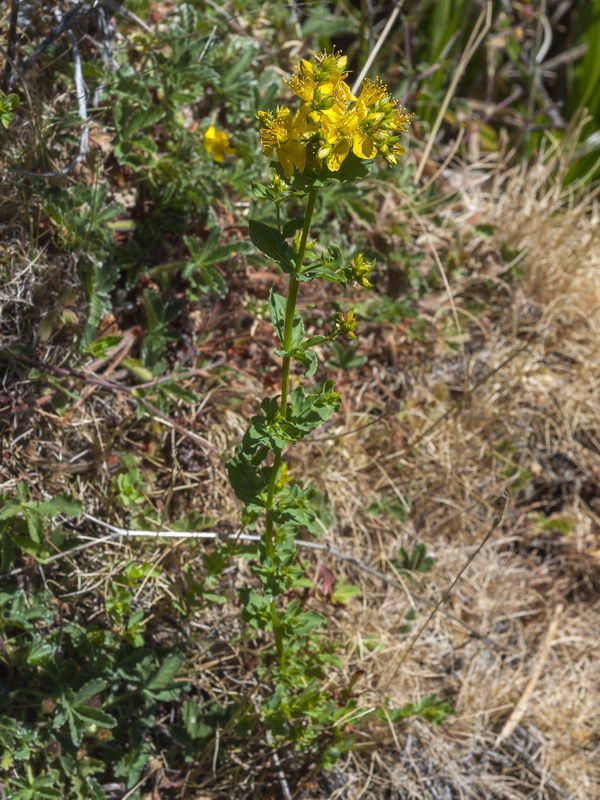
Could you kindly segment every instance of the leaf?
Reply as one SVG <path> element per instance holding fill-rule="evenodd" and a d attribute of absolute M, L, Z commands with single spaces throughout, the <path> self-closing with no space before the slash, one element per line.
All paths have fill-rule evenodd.
<path fill-rule="evenodd" d="M 121 139 L 127 140 L 135 133 L 154 124 L 165 115 L 165 111 L 161 106 L 153 105 L 149 105 L 144 108 L 134 110 L 129 104 L 118 103 L 113 110 L 113 117 L 117 131 Z"/>
<path fill-rule="evenodd" d="M 185 659 L 184 653 L 176 652 L 167 655 L 158 669 L 150 678 L 146 683 L 144 688 L 150 691 L 172 688 L 174 679 L 180 672 Z"/>
<path fill-rule="evenodd" d="M 436 694 L 427 696 L 421 698 L 414 703 L 409 703 L 398 709 L 387 709 L 382 714 L 382 719 L 389 718 L 393 722 L 414 716 L 420 716 L 437 725 L 443 723 L 446 717 L 453 713 L 451 707 L 450 701 L 439 699 Z"/>
<path fill-rule="evenodd" d="M 27 525 L 30 537 L 37 544 L 41 544 L 43 537 L 43 524 L 41 516 L 35 513 L 29 513 L 27 516 Z"/>
<path fill-rule="evenodd" d="M 286 299 L 282 296 L 274 292 L 272 286 L 269 291 L 269 308 L 272 322 L 280 342 L 283 346 L 284 335 Z"/>
<path fill-rule="evenodd" d="M 96 724 L 106 728 L 111 728 L 117 726 L 117 721 L 114 717 L 100 709 L 87 705 L 72 705 L 72 712 L 81 720 L 89 724 Z"/>
<path fill-rule="evenodd" d="M 107 685 L 106 679 L 96 678 L 87 682 L 78 690 L 73 699 L 73 704 L 80 704 L 88 702 L 93 697 L 97 695 L 105 689 Z"/>
<path fill-rule="evenodd" d="M 23 513 L 23 507 L 21 504 L 13 503 L 7 503 L 0 511 L 0 520 L 4 520 L 12 518 L 22 513 Z"/>
<path fill-rule="evenodd" d="M 192 699 L 188 699 L 183 703 L 182 712 L 182 716 L 186 731 L 192 739 L 206 738 L 212 736 L 214 732 L 213 726 L 204 722 L 203 721 L 202 709 L 196 701 Z"/>
<path fill-rule="evenodd" d="M 310 350 L 300 349 L 298 350 L 293 350 L 289 355 L 305 368 L 305 376 L 310 377 L 315 374 L 318 364 L 318 360 L 316 354 Z M 275 353 L 283 357 L 288 354 L 285 351 L 276 350 Z"/>
<path fill-rule="evenodd" d="M 276 229 L 256 220 L 249 220 L 249 230 L 251 240 L 255 246 L 269 258 L 275 262 L 279 263 L 284 272 L 289 273 L 294 270 L 295 253 L 292 247 L 288 245 L 283 237 Z"/>
<path fill-rule="evenodd" d="M 349 584 L 345 584 L 343 577 L 341 575 L 336 582 L 335 587 L 331 595 L 331 602 L 347 605 L 353 597 L 361 594 L 360 588 L 354 585 Z"/>
<path fill-rule="evenodd" d="M 83 508 L 82 503 L 73 497 L 64 493 L 60 493 L 51 498 L 40 502 L 37 506 L 37 510 L 40 515 L 47 517 L 52 517 L 58 514 L 64 514 L 72 517 L 76 517 L 83 513 Z"/>
<path fill-rule="evenodd" d="M 298 230 L 302 230 L 304 223 L 304 219 L 290 219 L 283 225 L 282 232 L 283 239 L 287 239 L 293 237 Z"/>

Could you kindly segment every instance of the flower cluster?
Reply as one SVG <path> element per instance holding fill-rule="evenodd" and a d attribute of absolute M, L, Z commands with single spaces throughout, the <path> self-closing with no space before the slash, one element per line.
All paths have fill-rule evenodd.
<path fill-rule="evenodd" d="M 317 169 L 324 163 L 331 172 L 337 172 L 350 152 L 361 159 L 372 159 L 379 156 L 392 166 L 406 152 L 399 142 L 400 134 L 406 131 L 411 117 L 395 102 L 385 85 L 379 81 L 365 80 L 358 96 L 354 96 L 345 80 L 347 58 L 338 53 L 314 54 L 313 61 L 302 60 L 296 69 L 296 73 L 287 83 L 293 94 L 300 99 L 300 107 L 295 113 L 286 106 L 280 106 L 276 112 L 258 112 L 262 123 L 260 139 L 264 154 L 270 156 L 274 148 L 287 180 L 291 177 L 295 168 L 302 173 L 307 166 Z"/>

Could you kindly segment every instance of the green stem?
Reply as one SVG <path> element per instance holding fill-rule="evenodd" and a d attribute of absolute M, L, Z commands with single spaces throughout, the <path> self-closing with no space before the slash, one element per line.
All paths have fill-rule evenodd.
<path fill-rule="evenodd" d="M 297 254 L 294 272 L 290 274 L 286 304 L 284 323 L 283 350 L 288 351 L 292 348 L 293 324 L 299 286 L 300 282 L 297 276 L 300 272 L 303 264 L 310 227 L 315 205 L 318 189 L 314 188 L 309 191 L 302 234 Z M 279 452 L 274 458 L 271 471 L 266 504 L 266 519 L 264 543 L 266 555 L 270 560 L 274 559 L 275 552 L 274 541 L 274 528 L 271 512 L 273 505 L 277 476 L 282 458 Z M 291 356 L 285 356 L 283 360 L 281 386 L 281 401 L 280 412 L 283 417 L 287 418 L 288 408 L 289 384 L 291 360 Z M 275 640 L 281 667 L 284 665 L 283 636 L 282 630 L 274 599 L 270 605 Z"/>

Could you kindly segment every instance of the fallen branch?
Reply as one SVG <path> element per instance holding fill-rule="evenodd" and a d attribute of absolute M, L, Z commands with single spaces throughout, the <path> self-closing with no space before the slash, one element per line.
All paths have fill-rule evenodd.
<path fill-rule="evenodd" d="M 17 24 L 20 3 L 19 0 L 12 0 L 7 41 L 6 58 L 2 87 L 5 94 L 9 93 L 11 86 L 11 77 L 16 51 L 16 46 L 18 41 Z"/>
<path fill-rule="evenodd" d="M 239 532 L 227 534 L 207 531 L 193 532 L 134 530 L 119 527 L 84 512 L 81 517 L 112 532 L 108 535 L 100 538 L 92 538 L 80 545 L 49 557 L 42 563 L 45 565 L 88 548 L 117 539 L 129 539 L 134 538 L 208 540 L 214 541 L 225 540 L 233 542 L 248 542 L 259 543 L 262 538 L 260 534 L 250 534 Z M 499 652 L 507 652 L 507 648 L 482 633 L 474 627 L 441 608 L 441 604 L 448 598 L 449 592 L 499 523 L 499 520 L 463 568 L 439 601 L 435 601 L 415 593 L 409 595 L 412 604 L 415 601 L 433 609 L 424 624 L 428 624 L 438 610 L 450 621 L 460 626 L 493 649 Z M 300 547 L 313 550 L 349 563 L 361 571 L 376 578 L 384 584 L 406 591 L 404 585 L 395 577 L 385 574 L 353 556 L 343 552 L 327 543 L 323 544 L 305 540 L 297 539 L 296 544 Z M 35 562 L 0 575 L 0 579 L 16 576 L 35 566 Z"/>

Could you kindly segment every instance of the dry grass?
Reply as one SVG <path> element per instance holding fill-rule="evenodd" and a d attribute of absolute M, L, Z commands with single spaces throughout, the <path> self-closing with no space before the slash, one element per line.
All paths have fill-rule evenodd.
<path fill-rule="evenodd" d="M 362 608 L 353 605 L 344 615 L 343 627 L 354 647 L 354 665 L 366 673 L 359 684 L 364 702 L 390 700 L 395 707 L 433 692 L 454 698 L 456 715 L 438 730 L 419 720 L 400 730 L 373 729 L 365 737 L 366 753 L 355 753 L 320 796 L 352 798 L 479 798 L 587 800 L 596 796 L 600 784 L 599 751 L 600 698 L 596 679 L 599 667 L 597 632 L 600 626 L 600 255 L 597 207 L 592 193 L 566 201 L 549 183 L 558 161 L 551 158 L 535 167 L 493 177 L 474 193 L 472 182 L 456 225 L 494 224 L 495 238 L 472 256 L 470 273 L 452 286 L 453 301 L 459 311 L 473 296 L 489 294 L 489 280 L 496 280 L 496 297 L 475 324 L 462 321 L 465 342 L 461 353 L 442 350 L 406 393 L 403 411 L 365 428 L 350 415 L 347 422 L 357 434 L 340 438 L 327 457 L 326 486 L 340 522 L 332 533 L 337 545 L 371 561 L 392 557 L 398 547 L 423 541 L 436 557 L 434 571 L 422 579 L 418 592 L 438 600 L 497 518 L 506 496 L 509 505 L 503 522 L 451 592 L 443 608 L 415 641 L 397 634 L 409 604 L 401 591 L 384 591 L 365 576 Z M 364 516 L 368 492 L 392 491 L 410 500 L 412 513 L 404 526 Z M 493 253 L 501 243 L 523 251 L 518 281 L 507 279 Z M 448 619 L 444 610 L 495 640 L 497 650 Z M 567 519 L 571 530 L 567 536 L 539 525 L 539 520 Z M 377 637 L 381 647 L 373 651 L 360 645 L 366 637 Z M 428 612 L 417 598 L 416 631 Z M 510 719 L 515 730 L 505 738 L 499 734 Z M 389 387 L 397 382 L 394 372 L 386 375 Z M 356 391 L 356 412 L 362 407 Z"/>
<path fill-rule="evenodd" d="M 356 729 L 360 747 L 332 772 L 297 786 L 297 798 L 391 799 L 592 800 L 600 782 L 600 696 L 597 683 L 600 616 L 600 278 L 599 217 L 593 194 L 568 199 L 549 183 L 557 163 L 551 157 L 531 170 L 493 175 L 481 182 L 462 177 L 463 203 L 452 211 L 452 225 L 467 238 L 468 268 L 427 310 L 432 328 L 440 332 L 457 319 L 463 331 L 459 348 L 445 346 L 441 334 L 427 364 L 400 377 L 392 359 L 373 354 L 366 378 L 344 387 L 345 415 L 300 448 L 291 463 L 327 493 L 336 521 L 326 536 L 334 546 L 388 573 L 398 548 L 424 542 L 437 561 L 419 585 L 389 586 L 347 563 L 326 557 L 329 570 L 363 587 L 362 598 L 341 609 L 324 606 L 334 635 L 347 643 L 347 674 L 362 673 L 356 689 L 366 707 L 388 699 L 394 708 L 432 693 L 454 699 L 455 714 L 439 729 L 417 719 L 398 726 L 372 724 Z M 121 451 L 137 451 L 151 480 L 146 501 L 168 522 L 195 508 L 225 526 L 238 521 L 219 456 L 186 440 L 157 420 L 141 434 L 131 398 L 95 388 L 65 414 L 37 402 L 37 387 L 18 372 L 8 372 L 5 387 L 5 426 L 4 491 L 25 475 L 38 492 L 66 488 L 82 498 L 89 513 L 107 517 Z M 187 543 L 134 545 L 116 541 L 102 549 L 93 547 L 79 558 L 75 591 L 91 616 L 100 612 L 102 598 L 127 557 L 143 557 L 165 568 L 162 578 L 143 585 L 143 600 L 154 614 L 150 635 L 162 643 L 174 634 L 159 613 L 178 593 L 176 572 L 184 561 L 201 570 L 200 549 Z M 227 643 L 238 623 L 236 609 L 195 620 L 209 646 L 192 655 L 191 666 L 199 686 L 211 696 L 226 698 L 233 690 L 222 677 L 224 661 L 254 697 L 259 690 L 245 660 Z M 223 452 L 244 430 L 240 412 L 249 412 L 262 391 L 250 375 L 241 372 L 233 389 L 241 405 L 231 412 L 211 378 L 201 378 L 194 387 L 207 399 L 200 415 L 179 408 L 179 421 Z M 33 265 L 13 243 L 11 267 L 21 295 L 5 308 L 4 325 L 18 319 L 20 338 L 35 343 L 40 313 L 50 308 L 34 292 L 44 285 L 43 297 L 55 297 L 62 287 L 49 288 L 51 266 L 41 259 Z M 206 793 L 187 797 L 260 797 L 265 757 L 260 746 L 236 766 L 229 762 Z M 414 634 L 507 506 L 502 522 L 417 639 Z M 366 512 L 372 498 L 396 495 L 410 510 L 405 524 Z M 508 273 L 498 251 L 503 244 L 522 253 L 517 275 Z M 466 236 L 473 222 L 497 226 L 487 242 Z M 411 605 L 419 609 L 411 636 L 399 632 Z M 565 537 L 539 522 L 567 519 L 571 532 Z M 398 328 L 390 334 L 400 361 L 407 345 Z M 188 780 L 198 787 L 211 766 L 202 762 Z M 511 718 L 517 727 L 502 742 L 497 739 Z M 485 307 L 473 318 L 468 310 L 478 299 Z M 226 578 L 234 585 L 244 577 L 237 571 Z M 558 621 L 551 639 L 547 634 L 555 615 Z M 293 776 L 293 760 L 281 764 Z M 523 696 L 521 717 L 514 711 Z"/>

